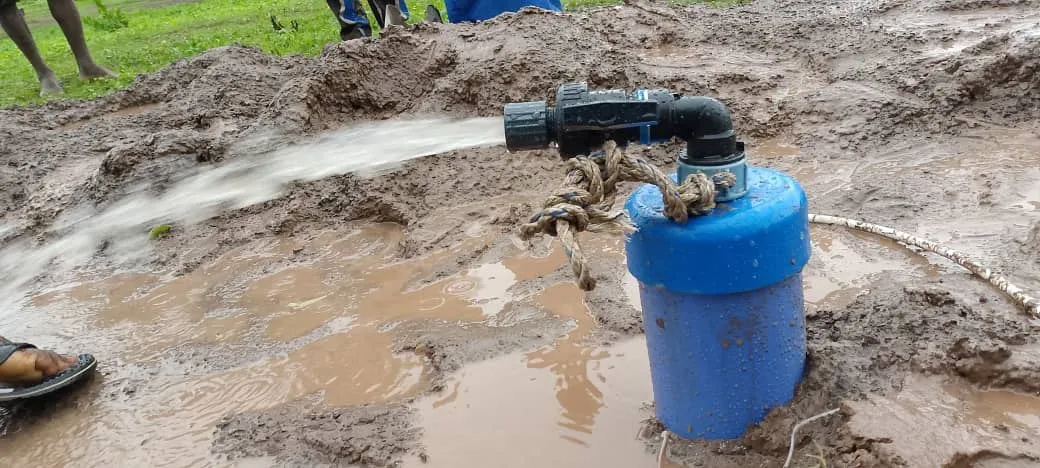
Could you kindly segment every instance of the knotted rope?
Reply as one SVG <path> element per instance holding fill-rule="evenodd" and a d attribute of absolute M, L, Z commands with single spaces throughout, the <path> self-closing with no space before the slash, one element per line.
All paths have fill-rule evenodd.
<path fill-rule="evenodd" d="M 617 196 L 617 185 L 621 182 L 639 182 L 652 184 L 658 187 L 662 193 L 665 215 L 676 222 L 685 223 L 691 215 L 705 214 L 714 209 L 716 190 L 732 187 L 737 180 L 732 173 L 722 172 L 710 177 L 699 173 L 690 175 L 679 185 L 667 175 L 643 159 L 626 154 L 614 141 L 607 141 L 600 152 L 567 160 L 567 174 L 563 185 L 543 203 L 543 208 L 519 229 L 521 238 L 527 240 L 540 233 L 557 237 L 567 252 L 574 273 L 582 290 L 591 291 L 597 286 L 575 234 L 586 230 L 596 232 L 609 230 L 630 232 L 634 227 L 621 211 L 614 211 L 613 206 Z"/>

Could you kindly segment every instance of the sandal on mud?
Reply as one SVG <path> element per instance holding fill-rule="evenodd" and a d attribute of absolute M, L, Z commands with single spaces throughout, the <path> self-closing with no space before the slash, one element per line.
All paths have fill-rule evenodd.
<path fill-rule="evenodd" d="M 95 369 L 97 362 L 93 355 L 83 354 L 78 356 L 77 362 L 56 375 L 44 378 L 44 380 L 34 385 L 18 387 L 5 387 L 5 383 L 0 383 L 0 402 L 4 402 L 41 396 L 59 390 L 79 381 L 91 373 Z M 33 345 L 24 343 L 2 343 L 0 347 L 0 365 L 4 364 L 15 352 L 24 349 L 37 348 Z"/>

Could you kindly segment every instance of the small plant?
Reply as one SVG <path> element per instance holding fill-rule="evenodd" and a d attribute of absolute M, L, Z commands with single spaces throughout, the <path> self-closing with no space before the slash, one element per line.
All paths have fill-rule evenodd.
<path fill-rule="evenodd" d="M 110 10 L 103 4 L 102 0 L 93 0 L 98 11 L 98 16 L 94 17 L 84 17 L 83 22 L 89 26 L 96 29 L 111 32 L 128 26 L 129 22 L 124 12 L 119 8 Z"/>
<path fill-rule="evenodd" d="M 168 234 L 172 228 L 170 225 L 163 224 L 155 227 L 150 231 L 149 237 L 152 241 Z"/>
<path fill-rule="evenodd" d="M 290 29 L 286 29 L 282 23 L 277 19 L 276 15 L 272 14 L 271 13 L 270 18 L 273 27 L 276 32 L 281 33 L 288 33 L 295 32 L 299 30 L 299 23 L 295 20 L 290 20 Z"/>

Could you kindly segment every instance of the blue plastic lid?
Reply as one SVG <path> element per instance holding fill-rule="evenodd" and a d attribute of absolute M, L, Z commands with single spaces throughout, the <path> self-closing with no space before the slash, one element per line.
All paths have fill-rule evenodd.
<path fill-rule="evenodd" d="M 750 291 L 774 284 L 800 272 L 811 256 L 808 216 L 808 203 L 804 192 L 796 180 L 781 172 L 766 168 L 750 167 L 748 171 L 748 193 L 743 198 L 719 204 L 710 214 L 692 217 L 684 224 L 673 222 L 664 215 L 662 198 L 658 187 L 648 184 L 636 190 L 626 202 L 626 209 L 638 230 L 629 236 L 626 242 L 628 269 L 638 280 L 646 285 L 685 294 L 726 294 Z"/>

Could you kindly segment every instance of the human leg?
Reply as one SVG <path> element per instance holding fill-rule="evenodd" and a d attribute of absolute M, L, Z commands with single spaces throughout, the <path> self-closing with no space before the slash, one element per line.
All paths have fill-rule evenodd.
<path fill-rule="evenodd" d="M 376 21 L 380 28 L 385 28 L 385 17 L 387 2 L 384 0 L 367 0 L 367 2 L 372 11 L 373 16 L 375 17 Z"/>
<path fill-rule="evenodd" d="M 30 63 L 41 85 L 41 95 L 60 94 L 63 90 L 55 74 L 46 64 L 41 56 L 22 13 L 13 0 L 0 0 L 0 26 L 16 45 Z"/>
<path fill-rule="evenodd" d="M 52 15 L 62 30 L 72 50 L 78 66 L 80 77 L 84 79 L 109 78 L 117 77 L 116 74 L 96 64 L 91 56 L 85 40 L 81 18 L 75 4 L 74 0 L 48 0 L 48 5 Z"/>

